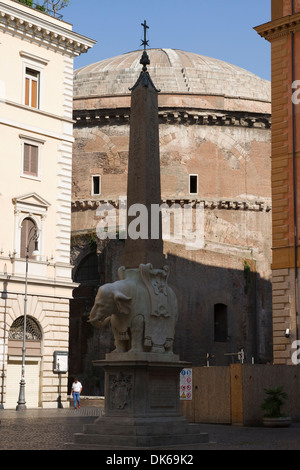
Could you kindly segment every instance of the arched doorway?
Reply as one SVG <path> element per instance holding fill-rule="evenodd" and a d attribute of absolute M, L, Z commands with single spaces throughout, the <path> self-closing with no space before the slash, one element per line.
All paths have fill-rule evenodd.
<path fill-rule="evenodd" d="M 26 318 L 26 345 L 25 368 L 25 398 L 27 408 L 38 408 L 40 400 L 40 367 L 42 355 L 42 331 L 37 321 L 30 316 Z M 24 318 L 23 316 L 16 319 L 13 323 L 9 331 L 8 340 L 8 353 L 5 407 L 9 409 L 16 407 L 19 395 L 19 386 L 21 377 L 22 351 L 24 331 Z"/>
<path fill-rule="evenodd" d="M 32 238 L 32 236 L 37 229 L 37 227 L 35 223 L 31 218 L 28 217 L 23 220 L 21 230 L 21 239 L 20 254 L 21 258 L 25 258 L 27 253 L 27 246 L 28 246 L 28 250 L 29 258 L 32 259 L 33 257 L 32 253 L 35 249 L 35 241 L 33 236 Z"/>
<path fill-rule="evenodd" d="M 74 283 L 83 283 L 87 282 L 88 283 L 93 282 L 97 284 L 99 283 L 99 261 L 98 256 L 96 252 L 92 252 L 85 257 L 80 263 L 76 271 L 74 278 Z"/>

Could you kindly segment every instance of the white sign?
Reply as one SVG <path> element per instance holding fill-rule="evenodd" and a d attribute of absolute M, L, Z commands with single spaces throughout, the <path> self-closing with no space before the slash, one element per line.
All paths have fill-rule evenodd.
<path fill-rule="evenodd" d="M 68 353 L 64 352 L 55 352 L 54 355 L 54 372 L 59 373 L 64 373 L 68 372 Z"/>
<path fill-rule="evenodd" d="M 184 369 L 181 371 L 180 378 L 180 399 L 183 400 L 192 400 L 192 369 Z"/>

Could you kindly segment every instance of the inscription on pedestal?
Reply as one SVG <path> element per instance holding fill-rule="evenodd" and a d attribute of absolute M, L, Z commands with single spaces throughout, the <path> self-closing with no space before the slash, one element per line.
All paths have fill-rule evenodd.
<path fill-rule="evenodd" d="M 109 410 L 126 410 L 131 408 L 132 402 L 132 397 L 133 377 L 130 375 L 124 375 L 121 373 L 113 375 L 109 375 Z"/>

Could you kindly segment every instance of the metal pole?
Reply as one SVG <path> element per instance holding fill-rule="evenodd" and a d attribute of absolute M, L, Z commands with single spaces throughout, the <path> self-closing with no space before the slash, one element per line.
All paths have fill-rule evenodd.
<path fill-rule="evenodd" d="M 2 368 L 2 372 L 1 376 L 2 380 L 1 391 L 1 395 L 0 410 L 4 410 L 4 390 L 5 370 L 5 352 L 6 332 L 6 322 L 7 302 L 7 285 L 8 281 L 4 281 L 4 285 L 2 294 L 2 298 L 5 302 L 4 307 L 4 324 L 3 345 L 3 349 Z M 6 264 L 5 267 L 4 274 L 6 274 L 7 276 L 6 269 Z"/>
<path fill-rule="evenodd" d="M 22 362 L 21 377 L 19 395 L 18 404 L 15 410 L 27 410 L 26 404 L 25 397 L 25 368 L 26 346 L 26 333 L 27 311 L 27 300 L 28 278 L 28 271 L 29 249 L 29 244 L 30 240 L 29 240 L 26 251 L 26 263 L 25 286 L 25 291 L 24 310 L 24 314 L 23 337 L 22 358 Z"/>
<path fill-rule="evenodd" d="M 63 409 L 63 407 L 61 397 L 61 375 L 62 375 L 59 371 L 58 375 L 59 379 L 59 390 L 58 403 L 58 407 L 59 409 Z"/>
<path fill-rule="evenodd" d="M 37 241 L 38 237 L 36 229 L 34 235 L 30 238 L 30 230 L 29 237 L 26 249 L 26 263 L 25 284 L 25 288 L 24 311 L 24 319 L 23 336 L 22 359 L 22 364 L 20 386 L 18 404 L 16 408 L 17 411 L 27 410 L 26 404 L 25 397 L 25 369 L 26 347 L 26 337 L 27 315 L 27 306 L 28 276 L 29 254 L 29 248 L 31 240 L 34 239 L 36 244 L 35 249 L 37 252 Z"/>

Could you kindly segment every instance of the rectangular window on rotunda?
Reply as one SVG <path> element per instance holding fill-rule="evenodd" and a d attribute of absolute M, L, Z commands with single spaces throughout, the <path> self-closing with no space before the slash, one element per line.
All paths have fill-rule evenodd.
<path fill-rule="evenodd" d="M 190 174 L 192 175 L 189 175 L 189 194 L 198 194 L 198 175 L 194 174 Z"/>
<path fill-rule="evenodd" d="M 92 178 L 92 195 L 100 195 L 101 193 L 101 179 L 100 175 L 93 175 Z"/>

